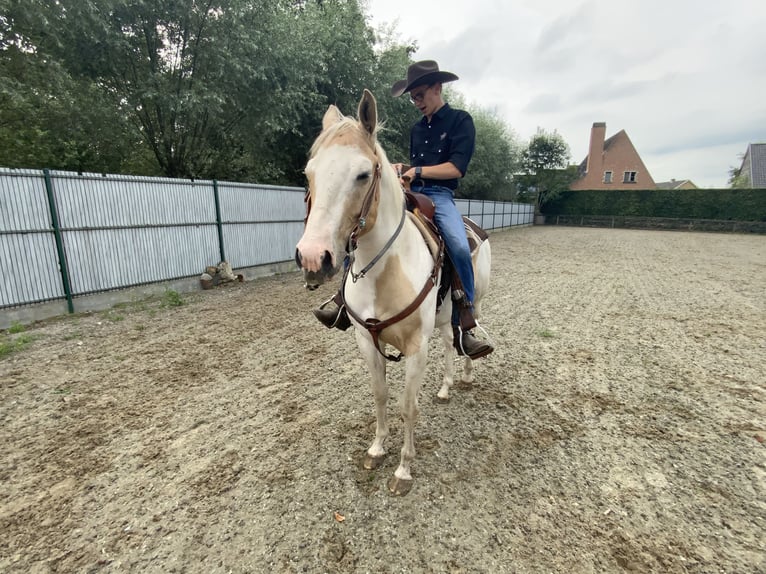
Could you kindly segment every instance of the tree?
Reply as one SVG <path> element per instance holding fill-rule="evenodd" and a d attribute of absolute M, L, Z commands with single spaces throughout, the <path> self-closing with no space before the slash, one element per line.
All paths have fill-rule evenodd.
<path fill-rule="evenodd" d="M 577 175 L 575 166 L 567 166 L 571 156 L 569 147 L 561 135 L 556 132 L 549 133 L 539 127 L 537 133 L 531 137 L 528 146 L 522 152 L 522 166 L 523 174 L 519 178 L 520 191 L 534 197 L 535 211 L 538 214 L 545 203 L 554 199 L 562 192 L 566 190 Z"/>
<path fill-rule="evenodd" d="M 520 167 L 520 147 L 512 130 L 494 113 L 489 110 L 473 106 L 466 106 L 472 116 L 476 130 L 475 151 L 465 178 L 458 190 L 458 196 L 463 197 L 510 201 L 515 198 L 515 187 L 513 177 Z"/>
<path fill-rule="evenodd" d="M 729 187 L 734 188 L 750 188 L 752 187 L 748 173 L 742 171 L 742 162 L 744 158 L 744 154 L 739 154 L 740 163 L 740 167 L 730 167 L 728 183 Z"/>
<path fill-rule="evenodd" d="M 391 161 L 408 162 L 409 130 L 420 114 L 405 98 L 390 97 L 390 86 L 404 75 L 417 46 L 397 41 L 394 29 L 372 30 L 359 0 L 41 0 L 0 0 L 0 165 L 133 174 L 222 179 L 296 185 L 305 184 L 303 173 L 308 149 L 321 128 L 321 118 L 330 103 L 352 116 L 365 87 L 377 96 L 379 115 L 384 125 L 379 138 Z M 516 168 L 517 148 L 509 131 L 491 113 L 474 110 L 478 126 L 477 151 L 462 192 L 477 197 L 509 197 L 509 177 Z"/>
<path fill-rule="evenodd" d="M 45 15 L 59 3 L 21 2 L 14 0 L 0 0 L 0 165 L 12 167 L 48 167 L 80 171 L 106 171 L 115 172 L 142 164 L 146 156 L 136 151 L 140 146 L 140 137 L 134 133 L 125 116 L 113 106 L 111 100 L 88 79 L 74 74 L 47 49 L 53 43 Z"/>

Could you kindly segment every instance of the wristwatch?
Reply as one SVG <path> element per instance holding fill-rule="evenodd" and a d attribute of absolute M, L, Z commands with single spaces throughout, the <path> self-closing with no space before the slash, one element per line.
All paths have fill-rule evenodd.
<path fill-rule="evenodd" d="M 422 166 L 416 166 L 415 169 L 415 178 L 418 179 L 422 178 Z"/>

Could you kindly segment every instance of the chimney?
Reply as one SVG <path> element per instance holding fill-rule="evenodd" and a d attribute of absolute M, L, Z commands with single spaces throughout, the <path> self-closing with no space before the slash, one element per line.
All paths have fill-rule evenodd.
<path fill-rule="evenodd" d="M 595 173 L 598 177 L 602 170 L 603 160 L 603 151 L 605 139 L 606 127 L 606 122 L 595 122 L 592 127 L 586 173 Z"/>

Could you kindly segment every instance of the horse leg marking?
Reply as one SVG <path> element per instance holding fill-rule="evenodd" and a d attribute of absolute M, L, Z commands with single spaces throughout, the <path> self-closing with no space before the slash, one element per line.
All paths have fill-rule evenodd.
<path fill-rule="evenodd" d="M 449 392 L 454 382 L 454 376 L 455 368 L 454 359 L 455 353 L 453 345 L 453 334 L 450 322 L 448 321 L 444 324 L 439 326 L 440 334 L 444 344 L 444 372 L 442 380 L 442 385 L 437 394 L 437 402 L 448 403 L 450 400 Z"/>

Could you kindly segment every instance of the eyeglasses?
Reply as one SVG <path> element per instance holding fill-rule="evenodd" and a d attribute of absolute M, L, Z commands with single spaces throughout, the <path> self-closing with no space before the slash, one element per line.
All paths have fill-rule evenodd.
<path fill-rule="evenodd" d="M 426 86 L 423 90 L 416 94 L 416 93 L 411 92 L 409 98 L 410 102 L 413 104 L 421 103 L 424 99 L 426 92 L 433 86 Z"/>

